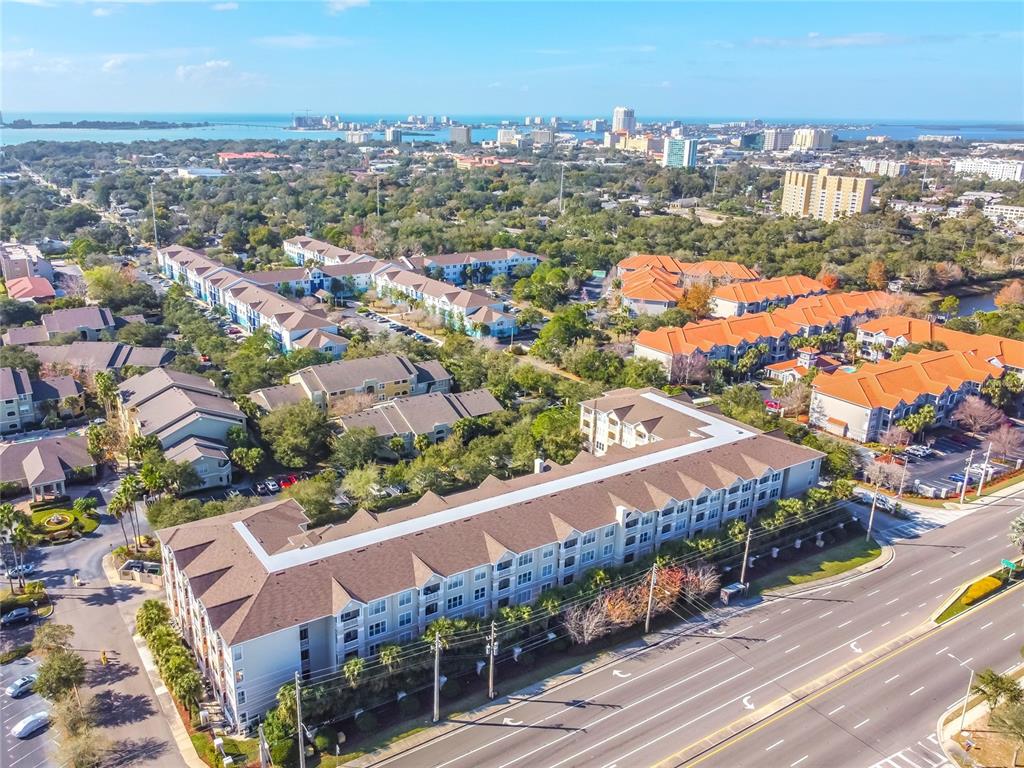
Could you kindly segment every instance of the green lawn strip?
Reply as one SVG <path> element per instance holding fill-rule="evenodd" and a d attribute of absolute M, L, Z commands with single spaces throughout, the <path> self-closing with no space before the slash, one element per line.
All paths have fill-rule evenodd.
<path fill-rule="evenodd" d="M 1002 581 L 1002 586 L 981 598 L 969 604 L 963 601 L 971 584 L 966 585 L 955 600 L 935 618 L 935 624 L 941 624 L 969 609 L 980 605 L 1014 585 L 1021 582 L 1020 578 L 1012 581 L 1007 578 L 1005 568 L 985 575 L 993 576 Z"/>
<path fill-rule="evenodd" d="M 0 591 L 0 612 L 5 614 L 19 607 L 32 607 L 37 617 L 44 618 L 52 614 L 53 607 L 45 591 L 31 594 L 22 592 L 14 593 L 7 587 Z"/>
<path fill-rule="evenodd" d="M 233 764 L 243 766 L 259 763 L 259 755 L 258 744 L 255 739 L 236 739 L 222 735 L 224 752 L 235 759 Z M 220 768 L 222 762 L 219 751 L 214 747 L 212 738 L 209 731 L 191 733 L 190 738 L 200 758 L 206 763 L 214 768 Z"/>
<path fill-rule="evenodd" d="M 804 558 L 782 565 L 775 571 L 751 582 L 750 593 L 755 595 L 777 587 L 803 584 L 844 573 L 879 557 L 881 553 L 881 547 L 873 540 L 868 542 L 859 536 L 844 543 L 818 551 Z"/>

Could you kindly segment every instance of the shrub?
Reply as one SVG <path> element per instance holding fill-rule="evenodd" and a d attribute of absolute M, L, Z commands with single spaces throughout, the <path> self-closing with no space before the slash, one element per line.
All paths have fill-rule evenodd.
<path fill-rule="evenodd" d="M 0 665 L 5 665 L 26 656 L 31 652 L 32 648 L 31 644 L 17 645 L 11 649 L 0 654 Z"/>
<path fill-rule="evenodd" d="M 270 748 L 270 754 L 271 760 L 274 766 L 280 766 L 283 768 L 293 768 L 298 765 L 298 747 L 297 740 L 293 739 L 288 739 L 273 743 Z"/>
<path fill-rule="evenodd" d="M 338 735 L 336 730 L 327 726 L 323 726 L 317 730 L 314 740 L 314 745 L 319 752 L 323 753 L 332 751 L 338 742 Z"/>
<path fill-rule="evenodd" d="M 971 605 L 986 597 L 1002 587 L 1004 582 L 993 576 L 987 576 L 973 583 L 965 592 L 962 599 L 963 605 Z"/>
<path fill-rule="evenodd" d="M 369 711 L 363 713 L 356 718 L 355 723 L 358 730 L 364 734 L 369 733 L 376 729 L 378 723 L 378 719 L 374 713 Z"/>

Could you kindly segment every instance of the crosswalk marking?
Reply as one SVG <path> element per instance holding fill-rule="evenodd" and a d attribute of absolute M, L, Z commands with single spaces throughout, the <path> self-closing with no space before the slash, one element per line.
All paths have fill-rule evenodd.
<path fill-rule="evenodd" d="M 928 735 L 928 741 L 919 741 L 915 744 L 898 751 L 867 767 L 869 768 L 955 768 L 945 757 L 936 745 L 938 740 L 932 735 Z"/>

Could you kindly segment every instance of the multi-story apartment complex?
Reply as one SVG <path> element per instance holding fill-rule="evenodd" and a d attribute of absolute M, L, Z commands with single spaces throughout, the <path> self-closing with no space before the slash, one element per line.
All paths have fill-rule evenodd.
<path fill-rule="evenodd" d="M 789 149 L 792 146 L 794 138 L 794 130 L 786 128 L 773 128 L 764 130 L 764 138 L 763 147 L 764 151 L 780 151 Z"/>
<path fill-rule="evenodd" d="M 1024 206 L 1000 204 L 988 204 L 982 210 L 983 215 L 992 220 L 998 223 L 1010 224 L 1017 226 L 1024 224 Z"/>
<path fill-rule="evenodd" d="M 781 209 L 783 214 L 814 218 L 829 221 L 842 216 L 869 212 L 874 182 L 869 178 L 832 175 L 826 167 L 815 173 L 796 171 L 786 171 Z"/>
<path fill-rule="evenodd" d="M 403 356 L 386 354 L 364 358 L 358 358 L 311 366 L 292 373 L 287 384 L 253 391 L 249 396 L 257 405 L 268 411 L 308 399 L 322 409 L 330 409 L 337 400 L 354 395 L 368 395 L 379 402 L 399 397 L 451 392 L 453 381 L 451 374 L 436 360 L 414 362 Z"/>
<path fill-rule="evenodd" d="M 892 177 L 901 177 L 909 174 L 909 164 L 893 160 L 864 158 L 858 162 L 863 172 L 878 175 Z"/>
<path fill-rule="evenodd" d="M 989 158 L 965 158 L 954 160 L 953 168 L 955 175 L 979 175 L 986 176 L 992 180 L 1024 182 L 1024 161 L 1016 160 L 1008 160 Z"/>
<path fill-rule="evenodd" d="M 807 128 L 798 128 L 793 133 L 793 139 L 791 147 L 795 149 L 806 150 L 827 150 L 832 148 L 833 136 L 831 129 Z"/>
<path fill-rule="evenodd" d="M 84 409 L 84 396 L 82 386 L 72 376 L 58 376 L 32 380 L 26 370 L 4 367 L 0 371 L 0 433 L 13 432 L 40 425 L 51 412 L 62 418 L 80 415 Z"/>
<path fill-rule="evenodd" d="M 571 584 L 592 568 L 622 565 L 651 554 L 668 541 L 701 535 L 737 519 L 748 519 L 776 499 L 803 493 L 817 482 L 823 454 L 705 412 L 653 390 L 612 394 L 613 402 L 589 401 L 580 423 L 586 435 L 604 418 L 616 440 L 619 416 L 654 433 L 658 439 L 601 456 L 583 454 L 572 464 L 505 481 L 490 479 L 477 489 L 444 497 L 429 494 L 415 504 L 380 516 L 358 515 L 345 523 L 316 529 L 295 500 L 283 500 L 160 531 L 166 596 L 172 612 L 230 722 L 241 729 L 275 704 L 276 687 L 300 675 L 337 671 L 349 657 L 373 657 L 383 644 L 410 642 L 438 617 L 484 616 L 504 606 L 530 603 L 553 586 Z M 628 415 L 628 398 L 633 397 L 637 411 L 662 410 L 661 424 Z"/>
<path fill-rule="evenodd" d="M 467 126 L 452 126 L 450 129 L 450 142 L 459 145 L 467 145 L 472 144 L 472 129 Z"/>
<path fill-rule="evenodd" d="M 722 319 L 712 319 L 689 323 L 682 327 L 663 327 L 653 331 L 642 331 L 634 341 L 634 356 L 654 360 L 663 365 L 671 381 L 676 382 L 684 377 L 685 364 L 692 355 L 699 354 L 710 360 L 721 360 L 734 364 L 750 350 L 764 345 L 765 351 L 757 366 L 788 361 L 793 357 L 791 340 L 796 337 L 816 336 L 834 330 L 843 334 L 880 312 L 889 302 L 888 294 L 877 291 L 866 291 L 805 297 L 784 308 Z"/>
<path fill-rule="evenodd" d="M 855 370 L 839 370 L 829 375 L 818 376 L 813 380 L 809 419 L 812 425 L 830 433 L 862 442 L 874 441 L 891 426 L 927 405 L 935 408 L 937 425 L 949 425 L 957 405 L 968 395 L 977 394 L 989 379 L 1002 377 L 1004 370 L 975 354 L 946 349 L 946 351 L 923 351 L 906 355 L 897 362 L 889 360 L 866 364 Z"/>
<path fill-rule="evenodd" d="M 51 282 L 54 278 L 54 269 L 49 260 L 45 258 L 37 246 L 10 242 L 0 243 L 0 274 L 6 282 L 21 277 L 39 277 Z"/>
<path fill-rule="evenodd" d="M 867 359 L 880 360 L 889 356 L 894 349 L 915 344 L 939 344 L 950 350 L 954 350 L 974 355 L 997 367 L 1019 374 L 1024 373 L 1024 342 L 989 334 L 975 334 L 953 330 L 944 325 L 906 316 L 890 315 L 867 321 L 857 328 L 857 341 L 861 355 Z"/>
<path fill-rule="evenodd" d="M 682 168 L 693 168 L 697 166 L 698 139 L 665 138 L 664 142 L 661 164 L 663 167 Z"/>
<path fill-rule="evenodd" d="M 96 306 L 86 306 L 75 308 L 56 310 L 41 317 L 39 325 L 10 328 L 3 336 L 4 343 L 22 345 L 40 344 L 68 334 L 76 334 L 79 340 L 94 341 L 99 339 L 103 332 L 112 332 L 120 319 L 116 318 L 109 309 Z"/>
<path fill-rule="evenodd" d="M 469 280 L 476 282 L 487 282 L 496 275 L 513 276 L 517 269 L 533 271 L 546 257 L 516 249 L 506 248 L 497 248 L 489 250 L 472 252 L 443 254 L 421 257 L 421 267 L 423 272 L 429 276 L 458 286 Z"/>
<path fill-rule="evenodd" d="M 630 107 L 618 106 L 613 109 L 612 126 L 612 132 L 620 132 L 628 134 L 632 134 L 636 129 L 636 121 L 634 109 Z"/>
<path fill-rule="evenodd" d="M 189 463 L 197 473 L 201 488 L 219 487 L 230 484 L 232 469 L 228 451 L 228 431 L 234 427 L 245 428 L 246 418 L 232 400 L 224 395 L 211 381 L 201 376 L 160 368 L 125 380 L 119 385 L 118 416 L 124 435 L 155 437 L 169 460 Z"/>
<path fill-rule="evenodd" d="M 677 305 L 694 282 L 709 282 L 726 283 L 736 280 L 747 280 L 756 279 L 757 273 L 735 262 L 717 262 L 709 261 L 694 263 L 680 262 L 668 256 L 638 255 L 623 260 L 616 268 L 622 282 L 619 292 L 622 303 L 633 315 L 658 314 Z"/>
<path fill-rule="evenodd" d="M 653 268 L 659 269 L 670 275 L 678 276 L 678 280 L 684 284 L 695 282 L 704 282 L 725 283 L 759 279 L 759 274 L 750 268 L 733 261 L 706 260 L 694 262 L 681 261 L 671 256 L 650 254 L 639 254 L 627 257 L 618 263 L 616 267 L 617 274 L 621 279 L 633 272 Z"/>
<path fill-rule="evenodd" d="M 295 236 L 284 241 L 283 248 L 286 256 L 298 265 L 303 265 L 309 262 L 325 265 L 338 265 L 361 261 L 374 263 L 378 260 L 365 254 L 360 254 L 350 250 L 336 246 L 326 242 L 303 236 Z"/>
<path fill-rule="evenodd" d="M 96 475 L 96 463 L 89 453 L 86 436 L 45 437 L 39 439 L 0 443 L 0 465 L 3 469 L 3 480 L 29 493 L 33 502 L 66 496 L 66 485 L 73 482 L 84 482 L 94 479 Z"/>
<path fill-rule="evenodd" d="M 828 293 L 827 287 L 818 281 L 803 275 L 792 275 L 767 279 L 737 282 L 716 286 L 711 297 L 711 314 L 716 317 L 731 317 L 753 312 L 764 312 L 771 308 L 787 306 L 800 298 Z"/>
<path fill-rule="evenodd" d="M 493 298 L 482 291 L 468 291 L 399 267 L 393 267 L 374 273 L 373 277 L 377 294 L 399 298 L 404 297 L 422 305 L 423 309 L 439 318 L 446 326 L 465 331 L 468 335 L 502 337 L 514 334 L 516 327 L 515 316 L 504 311 L 504 301 Z"/>
<path fill-rule="evenodd" d="M 551 129 L 535 129 L 530 133 L 530 138 L 535 146 L 546 146 L 554 143 L 555 137 L 555 131 Z"/>

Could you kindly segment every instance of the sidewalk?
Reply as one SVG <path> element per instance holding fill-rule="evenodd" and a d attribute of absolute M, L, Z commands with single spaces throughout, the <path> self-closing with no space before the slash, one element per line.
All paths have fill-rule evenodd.
<path fill-rule="evenodd" d="M 954 765 L 969 766 L 977 765 L 976 761 L 953 738 L 961 732 L 961 721 L 965 724 L 964 730 L 971 731 L 971 725 L 989 713 L 989 707 L 980 695 L 976 694 L 968 698 L 968 706 L 965 713 L 962 700 L 945 710 L 937 719 L 936 732 L 940 747 L 948 761 Z M 1024 676 L 1024 664 L 1018 664 L 1006 672 L 1020 679 Z"/>

